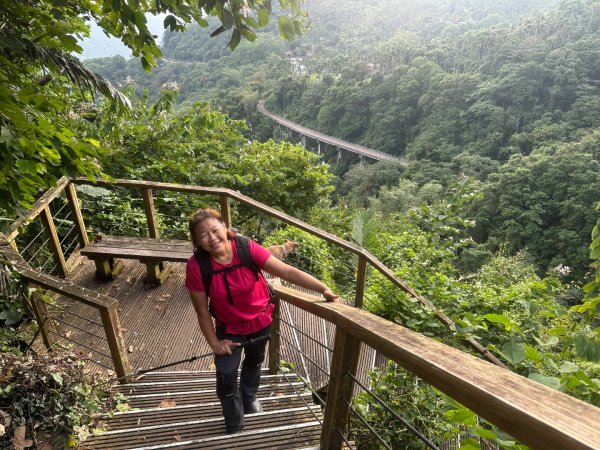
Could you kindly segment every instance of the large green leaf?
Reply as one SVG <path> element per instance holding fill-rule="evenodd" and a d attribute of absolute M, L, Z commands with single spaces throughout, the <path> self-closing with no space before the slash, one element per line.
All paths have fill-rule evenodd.
<path fill-rule="evenodd" d="M 532 373 L 527 377 L 532 380 L 540 383 L 557 390 L 561 389 L 560 379 L 556 377 L 548 376 L 543 375 L 538 373 Z"/>
<path fill-rule="evenodd" d="M 578 355 L 583 358 L 589 361 L 600 361 L 600 343 L 591 341 L 590 339 L 583 334 L 578 334 L 575 338 L 575 348 Z"/>
<path fill-rule="evenodd" d="M 512 328 L 511 327 L 510 319 L 506 316 L 499 314 L 487 314 L 483 316 L 486 320 L 487 320 L 494 323 L 498 323 L 504 325 L 505 330 L 508 331 Z"/>
<path fill-rule="evenodd" d="M 279 16 L 278 19 L 278 28 L 279 32 L 283 39 L 292 40 L 296 35 L 296 31 L 294 27 L 293 23 L 291 19 L 285 16 Z"/>
<path fill-rule="evenodd" d="M 502 354 L 511 364 L 516 365 L 523 361 L 525 358 L 525 348 L 522 344 L 515 342 L 511 341 L 503 345 L 501 351 Z"/>
<path fill-rule="evenodd" d="M 263 7 L 258 8 L 258 15 L 259 23 L 260 27 L 264 27 L 268 24 L 270 15 L 269 11 Z"/>

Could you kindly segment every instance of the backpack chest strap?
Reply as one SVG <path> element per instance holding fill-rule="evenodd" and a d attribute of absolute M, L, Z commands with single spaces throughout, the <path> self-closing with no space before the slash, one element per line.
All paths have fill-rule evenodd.
<path fill-rule="evenodd" d="M 228 272 L 238 269 L 245 266 L 242 264 L 237 264 L 235 265 L 216 270 L 212 272 L 212 275 L 216 275 L 222 273 L 223 273 L 224 282 L 225 288 L 228 298 L 229 303 L 233 306 L 233 300 L 227 275 Z"/>

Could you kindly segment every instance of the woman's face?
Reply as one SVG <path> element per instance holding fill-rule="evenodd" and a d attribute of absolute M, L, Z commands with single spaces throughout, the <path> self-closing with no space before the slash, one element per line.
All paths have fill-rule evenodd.
<path fill-rule="evenodd" d="M 198 224 L 195 229 L 195 239 L 202 249 L 212 254 L 219 254 L 224 252 L 228 243 L 227 234 L 227 229 L 223 223 L 214 218 L 208 218 Z"/>

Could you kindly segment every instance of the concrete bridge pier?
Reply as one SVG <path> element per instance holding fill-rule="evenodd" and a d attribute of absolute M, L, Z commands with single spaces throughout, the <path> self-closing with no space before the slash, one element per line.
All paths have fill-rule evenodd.
<path fill-rule="evenodd" d="M 317 154 L 320 155 L 321 155 L 321 143 L 319 140 L 317 143 Z"/>
<path fill-rule="evenodd" d="M 340 163 L 341 159 L 341 152 L 342 154 L 340 147 L 338 147 L 340 146 L 336 147 L 337 153 L 337 163 Z"/>
<path fill-rule="evenodd" d="M 306 137 L 305 135 L 301 135 L 301 144 L 303 148 L 306 148 Z"/>

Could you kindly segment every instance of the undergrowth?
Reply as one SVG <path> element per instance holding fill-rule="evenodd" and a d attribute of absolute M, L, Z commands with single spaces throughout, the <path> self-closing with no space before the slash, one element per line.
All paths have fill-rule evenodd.
<path fill-rule="evenodd" d="M 81 355 L 73 352 L 64 352 L 59 354 L 34 356 L 30 355 L 0 354 L 0 447 L 20 449 L 32 447 L 50 449 L 75 447 L 92 432 L 95 414 L 113 408 L 121 399 L 117 394 L 113 393 L 108 385 L 95 386 L 100 382 L 99 378 L 85 374 Z"/>

